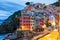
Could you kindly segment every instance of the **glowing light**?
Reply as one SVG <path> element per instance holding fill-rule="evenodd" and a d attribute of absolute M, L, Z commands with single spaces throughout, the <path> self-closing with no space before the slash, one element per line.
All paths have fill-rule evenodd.
<path fill-rule="evenodd" d="M 46 27 L 45 23 L 42 27 L 45 28 L 46 28 Z"/>
<path fill-rule="evenodd" d="M 55 26 L 55 22 L 52 22 L 52 26 Z"/>
<path fill-rule="evenodd" d="M 58 36 L 59 37 L 59 33 L 57 29 L 56 29 L 49 34 L 37 40 L 57 40 Z M 59 40 L 60 40 L 60 39 L 59 39 Z"/>
<path fill-rule="evenodd" d="M 28 26 L 21 26 L 22 28 L 22 30 L 30 30 L 32 29 Z"/>
<path fill-rule="evenodd" d="M 27 30 L 27 27 L 26 26 L 22 26 L 22 30 Z"/>

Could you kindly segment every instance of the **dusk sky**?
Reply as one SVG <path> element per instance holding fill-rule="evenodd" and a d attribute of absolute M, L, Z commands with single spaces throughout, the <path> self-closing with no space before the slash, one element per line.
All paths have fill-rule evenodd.
<path fill-rule="evenodd" d="M 47 4 L 45 5 L 51 4 L 58 1 L 59 0 L 0 0 L 0 20 L 5 20 L 6 19 L 11 15 L 14 13 L 12 12 L 16 12 L 15 11 L 23 9 L 25 7 L 25 3 L 29 1 L 30 2 L 38 3 Z M 0 21 L 0 22 L 1 22 L 2 21 Z"/>

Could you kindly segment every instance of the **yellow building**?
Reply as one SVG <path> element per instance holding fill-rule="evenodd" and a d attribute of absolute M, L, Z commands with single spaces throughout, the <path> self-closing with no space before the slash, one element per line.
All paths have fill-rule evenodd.
<path fill-rule="evenodd" d="M 31 16 L 30 18 L 30 22 L 31 32 L 35 26 L 34 23 L 34 16 Z"/>

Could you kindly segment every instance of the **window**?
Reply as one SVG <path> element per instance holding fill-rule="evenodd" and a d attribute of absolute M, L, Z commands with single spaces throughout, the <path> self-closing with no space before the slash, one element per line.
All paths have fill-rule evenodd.
<path fill-rule="evenodd" d="M 30 18 L 33 20 L 34 20 L 34 18 Z"/>

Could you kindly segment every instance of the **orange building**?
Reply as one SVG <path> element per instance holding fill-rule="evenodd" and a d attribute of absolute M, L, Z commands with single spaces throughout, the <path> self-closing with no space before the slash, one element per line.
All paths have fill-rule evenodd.
<path fill-rule="evenodd" d="M 26 6 L 26 9 L 29 11 L 34 11 L 36 9 L 34 7 L 30 6 Z"/>

